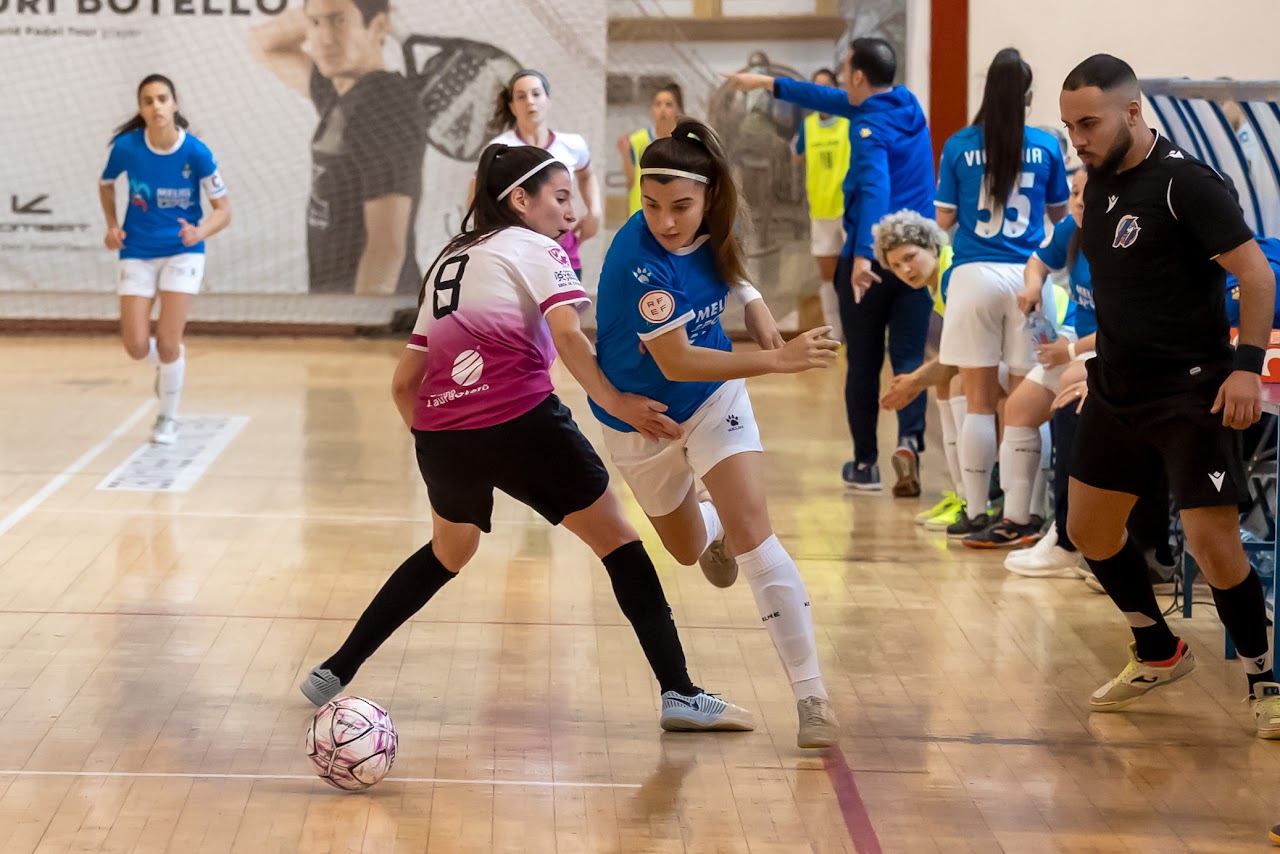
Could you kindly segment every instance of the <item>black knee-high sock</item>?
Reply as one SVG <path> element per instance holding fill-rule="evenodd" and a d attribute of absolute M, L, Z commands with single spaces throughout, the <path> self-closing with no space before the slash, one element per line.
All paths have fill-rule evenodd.
<path fill-rule="evenodd" d="M 1262 583 L 1255 570 L 1251 569 L 1248 576 L 1237 586 L 1224 590 L 1210 587 L 1222 623 L 1237 648 L 1248 679 L 1251 691 L 1257 682 L 1275 682 L 1265 610 L 1265 595 Z"/>
<path fill-rule="evenodd" d="M 339 650 L 321 665 L 331 671 L 345 684 L 351 681 L 359 668 L 393 632 L 420 610 L 456 574 L 446 569 L 435 556 L 429 543 L 402 563 L 384 584 L 359 619 L 348 637 Z"/>
<path fill-rule="evenodd" d="M 1125 544 L 1117 554 L 1103 560 L 1087 560 L 1088 564 L 1108 595 L 1126 616 L 1135 639 L 1137 656 L 1144 661 L 1160 662 L 1171 658 L 1177 653 L 1177 639 L 1168 626 L 1158 605 L 1148 576 L 1146 562 L 1141 549 L 1132 538 L 1127 538 Z"/>
<path fill-rule="evenodd" d="M 619 607 L 630 622 L 663 693 L 673 690 L 688 697 L 699 692 L 689 679 L 684 654 L 671 612 L 652 562 L 640 541 L 635 541 L 622 546 L 603 558 Z"/>

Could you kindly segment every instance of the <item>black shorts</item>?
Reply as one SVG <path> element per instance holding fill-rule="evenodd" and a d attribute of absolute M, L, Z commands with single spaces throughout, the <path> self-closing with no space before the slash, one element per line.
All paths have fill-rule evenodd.
<path fill-rule="evenodd" d="M 553 394 L 530 411 L 507 422 L 487 428 L 445 431 L 414 431 L 418 463 L 433 510 L 448 521 L 475 525 L 485 532 L 490 532 L 495 487 L 536 511 L 555 526 L 566 516 L 593 505 L 608 489 L 609 478 L 603 462 L 573 420 L 570 410 Z"/>
<path fill-rule="evenodd" d="M 1117 407 L 1092 392 L 1085 401 L 1076 431 L 1071 476 L 1085 485 L 1138 496 L 1149 495 L 1163 473 L 1167 476 L 1170 494 L 1180 509 L 1238 505 L 1249 500 L 1240 432 L 1222 425 L 1222 415 L 1209 412 L 1226 374 L 1214 373 L 1192 386 L 1184 384 L 1170 394 L 1141 406 Z"/>

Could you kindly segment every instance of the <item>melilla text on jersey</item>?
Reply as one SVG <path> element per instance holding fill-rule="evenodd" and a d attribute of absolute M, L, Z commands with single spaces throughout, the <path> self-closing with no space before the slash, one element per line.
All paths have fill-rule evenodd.
<path fill-rule="evenodd" d="M 719 300 L 697 311 L 688 333 L 690 341 L 698 340 L 711 329 L 725 310 L 727 303 L 727 295 Z"/>

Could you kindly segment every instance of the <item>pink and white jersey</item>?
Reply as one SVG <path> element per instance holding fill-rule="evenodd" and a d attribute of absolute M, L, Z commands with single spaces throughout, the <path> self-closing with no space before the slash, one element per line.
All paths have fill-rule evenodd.
<path fill-rule="evenodd" d="M 414 428 L 426 431 L 477 429 L 504 423 L 531 410 L 554 390 L 548 370 L 557 356 L 544 315 L 560 305 L 577 305 L 580 311 L 590 300 L 571 268 L 566 252 L 549 238 L 522 227 L 508 227 L 480 243 L 442 258 L 428 274 L 428 289 L 408 348 L 429 352 L 427 373 L 415 407 Z"/>
<path fill-rule="evenodd" d="M 588 145 L 584 137 L 577 134 L 552 132 L 546 150 L 557 160 L 565 165 L 573 176 L 590 166 L 591 157 Z M 571 266 L 575 269 L 580 269 L 579 242 L 574 232 L 567 232 L 558 241 L 569 257 Z M 523 146 L 532 144 L 521 137 L 516 129 L 511 129 L 491 140 L 490 144 L 500 143 L 510 146 Z"/>

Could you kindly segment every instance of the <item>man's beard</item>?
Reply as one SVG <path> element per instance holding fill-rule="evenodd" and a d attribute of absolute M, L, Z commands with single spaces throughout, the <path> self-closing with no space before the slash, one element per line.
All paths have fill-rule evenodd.
<path fill-rule="evenodd" d="M 1114 140 L 1110 149 L 1100 164 L 1087 170 L 1091 177 L 1095 175 L 1105 178 L 1115 175 L 1121 164 L 1132 148 L 1133 144 L 1132 136 L 1126 127 L 1122 127 Z"/>

